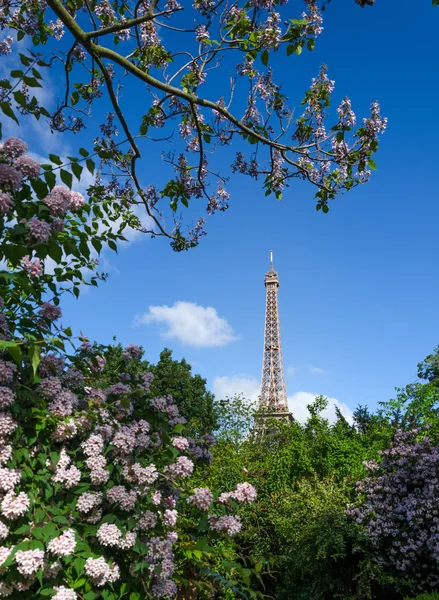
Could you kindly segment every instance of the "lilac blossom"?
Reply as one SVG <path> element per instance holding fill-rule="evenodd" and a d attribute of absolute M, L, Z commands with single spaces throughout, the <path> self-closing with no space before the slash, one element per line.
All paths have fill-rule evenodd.
<path fill-rule="evenodd" d="M 1 192 L 0 190 L 0 214 L 6 214 L 14 205 L 13 197 L 9 193 Z"/>
<path fill-rule="evenodd" d="M 18 138 L 9 138 L 4 141 L 2 145 L 1 152 L 7 159 L 11 160 L 15 160 L 23 154 L 27 152 L 28 148 L 27 143 L 22 140 Z"/>
<path fill-rule="evenodd" d="M 0 184 L 6 187 L 10 190 L 17 190 L 21 187 L 23 178 L 23 174 L 12 166 L 5 164 L 0 164 Z"/>
<path fill-rule="evenodd" d="M 37 279 L 43 275 L 43 266 L 41 261 L 37 258 L 32 260 L 29 256 L 25 256 L 20 263 L 22 267 L 29 275 L 33 279 Z"/>
<path fill-rule="evenodd" d="M 31 178 L 35 178 L 39 176 L 41 169 L 39 164 L 34 160 L 28 156 L 20 156 L 14 163 L 14 168 L 22 173 L 24 177 Z"/>

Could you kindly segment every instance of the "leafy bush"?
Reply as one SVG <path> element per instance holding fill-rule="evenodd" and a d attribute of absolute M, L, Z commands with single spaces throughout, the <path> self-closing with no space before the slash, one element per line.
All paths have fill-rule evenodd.
<path fill-rule="evenodd" d="M 439 450 L 437 442 L 427 437 L 419 437 L 423 430 L 417 429 L 407 432 L 397 432 L 390 448 L 383 451 L 383 458 L 380 464 L 374 461 L 367 463 L 368 477 L 359 482 L 357 488 L 360 498 L 356 504 L 349 508 L 349 513 L 359 526 L 362 534 L 360 545 L 383 570 L 393 576 L 399 589 L 406 592 L 430 592 L 439 586 L 439 508 L 437 502 L 439 495 Z"/>

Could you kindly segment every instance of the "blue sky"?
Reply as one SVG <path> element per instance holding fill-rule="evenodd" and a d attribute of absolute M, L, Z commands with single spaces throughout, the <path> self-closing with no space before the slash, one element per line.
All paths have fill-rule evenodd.
<path fill-rule="evenodd" d="M 332 0 L 324 14 L 324 31 L 317 41 L 315 52 L 292 58 L 276 57 L 274 64 L 294 98 L 300 99 L 322 62 L 327 63 L 329 78 L 336 80 L 335 105 L 348 94 L 358 117 L 367 116 L 370 103 L 377 99 L 390 122 L 376 159 L 378 167 L 369 183 L 334 201 L 328 215 L 315 212 L 314 190 L 307 184 L 294 182 L 286 191 L 281 202 L 265 197 L 261 185 L 242 177 L 232 178 L 228 186 L 232 196 L 229 210 L 208 220 L 208 234 L 197 248 L 182 254 L 173 253 L 165 241 L 136 238 L 118 252 L 104 255 L 111 274 L 109 281 L 64 305 L 64 323 L 100 342 L 110 342 L 114 334 L 121 343 L 143 344 L 148 359 L 154 362 L 165 345 L 173 349 L 175 357 L 185 357 L 219 394 L 241 392 L 254 397 L 261 371 L 265 294 L 263 279 L 269 264 L 269 250 L 274 249 L 275 265 L 281 280 L 279 295 L 284 362 L 287 387 L 293 409 L 301 413 L 311 394 L 324 394 L 353 409 L 359 403 L 372 407 L 393 396 L 394 388 L 416 380 L 416 364 L 439 343 L 437 299 L 439 293 L 438 260 L 439 197 L 436 180 L 438 153 L 435 134 L 439 131 L 439 117 L 435 105 L 439 88 L 437 32 L 439 24 L 439 9 L 432 9 L 430 1 L 401 0 L 397 3 L 377 0 L 375 6 L 362 9 L 351 0 Z M 150 307 L 171 307 L 180 301 L 214 309 L 208 313 L 181 304 L 172 311 L 153 309 L 154 317 L 169 320 L 135 325 L 136 316 L 150 314 Z M 158 156 L 150 156 L 143 177 L 145 185 L 156 175 Z M 171 318 L 179 339 L 163 337 Z M 199 339 L 224 342 L 219 346 L 193 347 Z M 51 139 L 44 139 L 38 150 L 41 155 L 51 151 Z M 35 131 L 27 128 L 26 137 L 36 144 Z M 73 148 L 84 144 L 84 139 L 68 140 Z"/>

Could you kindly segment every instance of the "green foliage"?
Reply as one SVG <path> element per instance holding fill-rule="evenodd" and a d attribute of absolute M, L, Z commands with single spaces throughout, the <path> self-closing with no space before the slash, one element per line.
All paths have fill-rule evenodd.
<path fill-rule="evenodd" d="M 362 461 L 378 457 L 378 452 L 387 445 L 391 436 L 391 427 L 380 418 L 371 417 L 360 427 L 349 424 L 339 412 L 336 422 L 331 424 L 320 415 L 327 401 L 319 397 L 310 407 L 310 417 L 304 425 L 298 423 L 274 422 L 268 433 L 258 436 L 251 433 L 251 411 L 243 414 L 242 409 L 249 406 L 240 398 L 222 404 L 223 414 L 218 422 L 226 424 L 216 432 L 219 439 L 213 450 L 212 466 L 199 469 L 195 475 L 199 485 L 219 486 L 223 489 L 232 489 L 243 476 L 258 490 L 258 501 L 251 506 L 240 509 L 248 529 L 255 528 L 259 534 L 246 549 L 258 556 L 273 556 L 275 577 L 265 576 L 261 579 L 268 592 L 280 600 L 331 600 L 335 598 L 367 598 L 376 587 L 373 581 L 378 578 L 375 567 L 362 557 L 351 554 L 357 532 L 346 515 L 346 505 L 353 499 L 356 481 L 366 473 Z M 369 576 L 356 580 L 360 573 L 359 561 L 364 560 L 363 570 Z M 255 586 L 260 586 L 262 582 L 255 581 Z"/>
<path fill-rule="evenodd" d="M 427 425 L 434 434 L 439 433 L 439 346 L 433 353 L 427 356 L 425 360 L 418 364 L 418 376 L 426 381 L 426 383 L 416 382 L 408 385 L 404 388 L 397 388 L 397 397 L 381 404 L 380 415 L 394 427 L 399 429 L 408 430 L 415 427 L 423 427 Z"/>
<path fill-rule="evenodd" d="M 170 394 L 178 407 L 181 415 L 188 420 L 188 433 L 194 437 L 199 437 L 207 433 L 211 433 L 216 426 L 217 420 L 217 409 L 214 403 L 214 398 L 212 393 L 208 391 L 205 380 L 200 375 L 192 373 L 192 368 L 185 359 L 179 361 L 172 358 L 172 350 L 165 348 L 160 354 L 159 361 L 155 365 L 143 359 L 144 353 L 143 348 L 138 358 L 127 363 L 126 371 L 131 374 L 139 374 L 143 372 L 151 372 L 154 376 L 152 387 L 153 393 L 158 396 Z M 108 376 L 115 372 L 123 353 L 123 349 L 120 344 L 115 346 L 110 346 L 105 349 L 106 366 L 105 371 Z"/>

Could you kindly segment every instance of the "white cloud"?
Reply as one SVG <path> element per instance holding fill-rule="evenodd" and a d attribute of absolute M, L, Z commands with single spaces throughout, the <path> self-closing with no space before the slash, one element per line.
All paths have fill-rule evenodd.
<path fill-rule="evenodd" d="M 165 327 L 161 337 L 175 339 L 185 345 L 196 347 L 216 347 L 223 346 L 238 339 L 233 329 L 225 319 L 219 316 L 215 308 L 211 307 L 204 307 L 191 302 L 180 301 L 171 306 L 150 306 L 148 312 L 141 315 L 136 315 L 135 324 L 149 324 L 153 322 L 162 323 Z"/>
<path fill-rule="evenodd" d="M 251 376 L 241 375 L 236 375 L 231 377 L 223 376 L 219 376 L 214 379 L 213 386 L 213 391 L 217 399 L 223 399 L 227 397 L 233 397 L 240 394 L 246 399 L 257 402 L 260 391 L 260 381 Z M 305 423 L 309 416 L 309 412 L 307 406 L 312 403 L 319 394 L 300 391 L 288 397 L 288 406 L 295 419 L 301 423 Z M 322 416 L 331 423 L 336 422 L 336 407 L 338 407 L 341 413 L 349 423 L 353 423 L 353 414 L 351 409 L 345 404 L 340 402 L 334 398 L 327 398 L 328 402 L 327 408 L 322 412 Z"/>
<path fill-rule="evenodd" d="M 253 402 L 257 402 L 260 391 L 260 383 L 257 379 L 243 375 L 236 375 L 231 377 L 223 376 L 215 377 L 213 384 L 213 391 L 217 399 L 231 398 L 241 394 L 245 399 Z"/>
<path fill-rule="evenodd" d="M 289 408 L 293 415 L 299 422 L 304 423 L 310 415 L 306 405 L 311 404 L 319 394 L 299 391 L 288 397 L 288 402 Z M 350 408 L 345 404 L 338 401 L 337 399 L 328 397 L 328 407 L 322 412 L 322 416 L 327 419 L 331 423 L 335 422 L 336 418 L 336 413 L 335 408 L 338 407 L 342 415 L 346 418 L 349 423 L 353 423 L 353 414 Z"/>
<path fill-rule="evenodd" d="M 325 374 L 325 370 L 319 367 L 311 365 L 308 365 L 308 370 L 309 368 L 310 373 L 317 375 L 323 375 Z"/>

